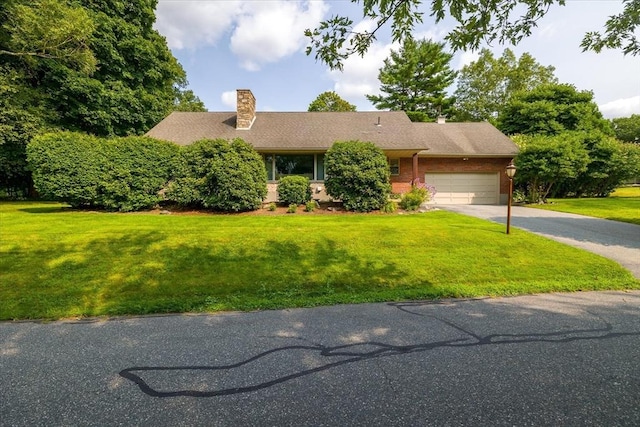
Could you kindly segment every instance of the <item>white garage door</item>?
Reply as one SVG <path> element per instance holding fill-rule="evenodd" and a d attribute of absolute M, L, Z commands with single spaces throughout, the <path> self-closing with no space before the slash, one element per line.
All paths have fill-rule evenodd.
<path fill-rule="evenodd" d="M 495 173 L 427 173 L 425 176 L 425 182 L 435 187 L 437 191 L 435 198 L 431 203 L 440 204 L 499 204 L 499 174 Z"/>

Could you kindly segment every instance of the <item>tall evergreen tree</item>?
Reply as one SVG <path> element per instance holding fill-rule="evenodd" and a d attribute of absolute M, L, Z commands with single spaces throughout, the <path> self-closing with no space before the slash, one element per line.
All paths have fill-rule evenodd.
<path fill-rule="evenodd" d="M 389 58 L 385 59 L 384 65 L 380 70 L 378 77 L 381 83 L 380 91 L 387 95 L 366 95 L 368 99 L 379 109 L 388 109 L 396 111 L 405 111 L 413 121 L 425 121 L 436 118 L 440 114 L 448 114 L 455 100 L 447 95 L 446 90 L 453 82 L 457 73 L 451 69 L 450 64 L 453 55 L 444 51 L 444 43 L 438 43 L 427 40 L 419 40 L 407 39 L 398 51 L 392 50 Z"/>

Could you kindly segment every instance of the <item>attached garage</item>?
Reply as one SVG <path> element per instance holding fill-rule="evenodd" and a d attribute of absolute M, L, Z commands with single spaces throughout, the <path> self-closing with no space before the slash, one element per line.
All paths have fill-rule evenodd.
<path fill-rule="evenodd" d="M 431 203 L 438 204 L 477 204 L 494 205 L 500 203 L 500 177 L 498 173 L 427 173 L 425 176 L 425 182 L 435 187 L 437 191 L 435 198 Z"/>

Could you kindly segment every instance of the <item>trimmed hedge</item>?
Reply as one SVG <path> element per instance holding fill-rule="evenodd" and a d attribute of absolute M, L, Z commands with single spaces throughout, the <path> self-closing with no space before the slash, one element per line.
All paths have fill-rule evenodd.
<path fill-rule="evenodd" d="M 64 201 L 75 207 L 84 206 L 96 206 L 98 197 L 98 184 L 104 180 L 104 175 L 100 167 L 107 162 L 103 158 L 105 154 L 99 139 L 86 134 L 66 132 L 46 134 L 34 137 L 27 145 L 27 160 L 32 173 L 35 188 L 43 198 Z"/>
<path fill-rule="evenodd" d="M 222 211 L 233 212 L 245 211 L 258 209 L 267 193 L 267 175 L 262 157 L 251 146 L 239 138 L 232 141 L 204 139 L 182 148 L 178 177 L 169 186 L 166 196 L 170 200 L 182 205 L 191 206 L 200 206 Z"/>
<path fill-rule="evenodd" d="M 300 205 L 305 204 L 311 200 L 312 193 L 310 185 L 310 181 L 307 177 L 299 176 L 287 176 L 279 179 L 277 188 L 278 196 L 278 200 L 286 204 L 293 204 Z"/>
<path fill-rule="evenodd" d="M 100 183 L 98 190 L 99 194 L 98 198 L 100 205 L 107 209 L 123 211 L 132 211 L 150 208 L 156 205 L 163 200 L 161 192 L 175 172 L 180 148 L 175 144 L 146 137 L 126 137 L 107 140 L 105 145 L 108 150 L 106 158 L 108 162 L 106 170 L 106 180 Z"/>
<path fill-rule="evenodd" d="M 357 141 L 348 141 L 344 142 L 335 142 L 327 152 L 324 159 L 326 176 L 325 185 L 328 194 L 333 198 L 342 200 L 345 209 L 364 212 L 379 209 L 385 204 L 391 191 L 389 166 L 384 152 L 372 143 Z"/>
<path fill-rule="evenodd" d="M 176 168 L 179 148 L 176 144 L 145 137 L 132 137 L 104 139 L 84 134 L 71 132 L 58 132 L 37 136 L 27 145 L 27 159 L 33 174 L 34 185 L 42 197 L 66 202 L 75 207 L 94 207 L 122 211 L 133 211 L 152 207 L 162 200 L 160 193 Z"/>

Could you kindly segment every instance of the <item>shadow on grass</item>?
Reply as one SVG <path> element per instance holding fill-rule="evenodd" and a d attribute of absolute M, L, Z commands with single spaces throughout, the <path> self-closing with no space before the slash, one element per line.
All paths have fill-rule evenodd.
<path fill-rule="evenodd" d="M 69 206 L 61 206 L 57 204 L 54 206 L 39 206 L 35 207 L 23 208 L 18 209 L 18 211 L 27 213 L 32 214 L 45 214 L 56 213 L 71 212 L 75 210 Z"/>
<path fill-rule="evenodd" d="M 0 319 L 35 318 L 198 311 L 205 309 L 248 309 L 280 307 L 288 304 L 299 305 L 314 305 L 314 298 L 329 299 L 332 295 L 380 291 L 409 273 L 396 263 L 377 260 L 374 254 L 361 254 L 330 239 L 302 243 L 273 239 L 249 246 L 239 241 L 215 245 L 215 241 L 204 239 L 200 241 L 196 235 L 175 244 L 168 233 L 135 232 L 118 237 L 100 238 L 80 244 L 68 244 L 60 242 L 47 242 L 31 251 L 17 249 L 6 252 L 0 263 L 6 283 L 13 283 L 10 288 L 0 288 Z M 422 286 L 430 286 L 429 282 L 425 280 Z"/>

